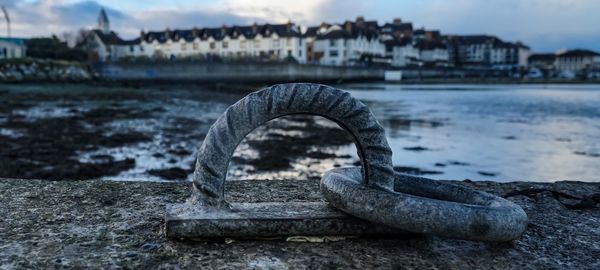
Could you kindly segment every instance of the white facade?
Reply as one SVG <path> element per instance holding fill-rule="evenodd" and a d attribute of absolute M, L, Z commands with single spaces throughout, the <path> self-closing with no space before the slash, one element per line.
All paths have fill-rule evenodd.
<path fill-rule="evenodd" d="M 22 39 L 12 38 L 0 38 L 0 59 L 6 59 L 21 58 L 25 57 L 26 53 L 26 47 Z"/>
<path fill-rule="evenodd" d="M 413 45 L 409 43 L 402 46 L 394 46 L 392 50 L 392 66 L 399 67 L 405 67 L 411 64 L 413 64 L 419 61 L 421 56 L 418 49 L 413 46 Z"/>
<path fill-rule="evenodd" d="M 600 55 L 596 54 L 580 53 L 574 54 L 566 53 L 562 55 L 558 55 L 556 62 L 556 68 L 560 71 L 567 71 L 576 72 L 584 70 L 589 68 L 592 69 L 600 69 Z"/>
<path fill-rule="evenodd" d="M 385 54 L 385 45 L 375 36 L 368 37 L 361 33 L 354 35 L 345 30 L 341 25 L 323 25 L 318 31 L 313 43 L 313 50 L 315 54 L 322 55 L 318 62 L 323 65 L 346 66 L 358 61 L 364 56 L 370 56 L 383 57 Z"/>
<path fill-rule="evenodd" d="M 151 58 L 187 58 L 217 56 L 225 58 L 264 57 L 274 60 L 283 60 L 288 57 L 292 57 L 300 63 L 306 63 L 306 45 L 303 37 L 299 36 L 286 36 L 282 37 L 275 33 L 271 33 L 268 35 L 257 34 L 250 38 L 246 38 L 244 34 L 227 34 L 222 38 L 216 39 L 210 35 L 201 35 L 191 38 L 177 37 L 170 33 L 163 34 L 168 37 L 161 41 L 156 38 L 149 37 L 143 38 L 138 46 L 134 46 L 126 55 L 136 57 L 143 56 Z"/>
<path fill-rule="evenodd" d="M 340 66 L 348 64 L 348 57 L 345 42 L 346 44 L 346 40 L 342 38 L 337 39 L 332 39 L 314 40 L 314 49 L 315 53 L 321 53 L 322 57 L 319 59 L 319 63 L 323 65 L 329 65 Z"/>
<path fill-rule="evenodd" d="M 420 50 L 420 59 L 425 62 L 445 62 L 449 61 L 449 54 L 447 49 L 443 48 L 434 48 L 430 49 Z"/>
<path fill-rule="evenodd" d="M 531 55 L 529 48 L 523 46 L 519 46 L 518 49 L 518 54 L 517 59 L 518 57 L 517 63 L 519 67 L 527 68 L 529 66 L 528 63 L 529 56 Z"/>

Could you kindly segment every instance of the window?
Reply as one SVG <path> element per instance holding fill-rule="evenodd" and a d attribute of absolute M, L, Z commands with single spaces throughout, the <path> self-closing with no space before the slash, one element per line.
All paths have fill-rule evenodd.
<path fill-rule="evenodd" d="M 254 43 L 254 47 L 256 48 L 260 48 L 260 40 L 255 40 Z"/>
<path fill-rule="evenodd" d="M 193 50 L 198 50 L 199 44 L 195 42 L 194 44 L 193 42 Z"/>
<path fill-rule="evenodd" d="M 222 43 L 222 48 L 227 49 L 228 47 L 228 42 L 224 41 Z"/>
<path fill-rule="evenodd" d="M 144 46 L 140 45 L 139 48 L 140 52 L 144 52 Z"/>
<path fill-rule="evenodd" d="M 291 38 L 287 38 L 286 43 L 286 44 L 288 47 L 292 45 Z"/>
<path fill-rule="evenodd" d="M 298 39 L 298 43 L 301 47 L 303 39 L 301 38 Z"/>
<path fill-rule="evenodd" d="M 131 52 L 134 52 L 134 47 L 132 44 L 129 48 L 130 53 Z"/>
<path fill-rule="evenodd" d="M 337 57 L 338 55 L 338 51 L 336 50 L 330 50 L 329 53 L 329 57 Z"/>
<path fill-rule="evenodd" d="M 187 50 L 187 43 L 181 43 L 181 50 L 183 51 Z"/>
<path fill-rule="evenodd" d="M 301 57 L 302 57 L 302 50 L 299 50 L 298 52 L 298 56 Z"/>
<path fill-rule="evenodd" d="M 215 49 L 216 47 L 216 46 L 215 42 L 210 42 L 209 47 L 210 45 L 210 49 Z"/>
<path fill-rule="evenodd" d="M 280 45 L 280 40 L 278 39 L 274 39 L 273 42 L 273 47 L 279 47 Z"/>
<path fill-rule="evenodd" d="M 288 58 L 290 56 L 292 56 L 292 50 L 288 50 L 287 53 Z"/>
<path fill-rule="evenodd" d="M 240 41 L 240 47 L 243 49 L 247 48 L 246 47 L 246 42 L 247 41 L 244 40 Z"/>
<path fill-rule="evenodd" d="M 336 40 L 332 39 L 330 41 L 330 46 L 336 46 Z"/>

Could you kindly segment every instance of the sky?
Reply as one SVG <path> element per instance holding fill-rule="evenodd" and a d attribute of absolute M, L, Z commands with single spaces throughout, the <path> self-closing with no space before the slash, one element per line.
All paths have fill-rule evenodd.
<path fill-rule="evenodd" d="M 363 16 L 368 20 L 378 20 L 380 24 L 396 18 L 413 23 L 414 27 L 439 30 L 445 34 L 493 34 L 507 41 L 522 41 L 538 52 L 552 52 L 560 49 L 585 48 L 600 51 L 600 0 L 368 0 L 170 0 L 0 0 L 0 4 L 5 6 L 10 15 L 12 23 L 12 36 L 21 37 L 46 36 L 53 34 L 60 36 L 66 32 L 75 32 L 79 29 L 94 27 L 101 7 L 106 8 L 111 24 L 111 28 L 125 38 L 137 37 L 141 30 L 163 30 L 167 28 L 218 27 L 224 25 L 260 23 L 284 23 L 290 20 L 304 26 L 317 25 L 323 22 L 337 23 Z M 5 22 L 0 19 L 0 36 L 6 35 Z"/>

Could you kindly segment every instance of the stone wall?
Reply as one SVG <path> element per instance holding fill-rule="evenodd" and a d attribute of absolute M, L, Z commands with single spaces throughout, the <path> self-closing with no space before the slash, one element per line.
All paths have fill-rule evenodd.
<path fill-rule="evenodd" d="M 93 80 L 95 76 L 86 65 L 76 62 L 34 59 L 15 59 L 13 60 L 8 60 L 0 61 L 0 82 L 16 83 L 21 82 L 67 82 L 88 81 Z"/>
<path fill-rule="evenodd" d="M 277 63 L 262 64 L 254 63 L 196 63 L 174 62 L 172 63 L 137 64 L 130 63 L 106 65 L 98 68 L 99 73 L 105 78 L 116 80 L 139 81 L 213 82 L 290 82 L 299 81 L 320 82 L 333 81 L 331 82 L 350 81 L 383 80 L 385 69 L 308 65 Z"/>

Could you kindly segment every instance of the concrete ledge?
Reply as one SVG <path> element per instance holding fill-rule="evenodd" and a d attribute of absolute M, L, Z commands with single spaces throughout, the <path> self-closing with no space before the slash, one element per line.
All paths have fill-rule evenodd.
<path fill-rule="evenodd" d="M 294 238 L 314 243 L 278 240 L 270 241 L 237 240 L 190 242 L 175 241 L 165 237 L 164 225 L 165 205 L 182 202 L 189 197 L 190 183 L 170 183 L 91 181 L 69 181 L 55 182 L 35 180 L 0 179 L 0 268 L 56 268 L 61 267 L 90 268 L 144 268 L 148 267 L 183 268 L 221 267 L 226 268 L 258 268 L 262 267 L 289 268 L 387 268 L 502 268 L 555 268 L 600 269 L 600 234 L 598 228 L 600 221 L 600 183 L 561 182 L 555 183 L 532 183 L 454 182 L 506 197 L 524 208 L 531 220 L 524 237 L 510 243 L 487 243 L 418 236 L 390 238 L 349 238 L 342 241 L 333 241 L 329 238 Z M 318 181 L 238 181 L 227 183 L 227 200 L 233 202 L 297 202 L 322 201 Z"/>

